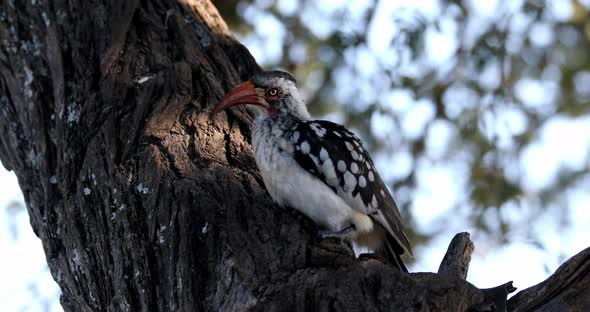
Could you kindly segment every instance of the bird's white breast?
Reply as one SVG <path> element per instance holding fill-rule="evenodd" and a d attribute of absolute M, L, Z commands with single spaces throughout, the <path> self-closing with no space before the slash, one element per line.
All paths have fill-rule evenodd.
<path fill-rule="evenodd" d="M 350 225 L 357 217 L 358 212 L 352 209 L 322 181 L 312 175 L 300 167 L 292 156 L 293 145 L 282 135 L 281 130 L 270 126 L 263 120 L 254 122 L 252 141 L 256 162 L 263 178 L 266 187 L 270 195 L 279 205 L 292 207 L 303 213 L 320 225 L 334 231 L 340 230 Z"/>

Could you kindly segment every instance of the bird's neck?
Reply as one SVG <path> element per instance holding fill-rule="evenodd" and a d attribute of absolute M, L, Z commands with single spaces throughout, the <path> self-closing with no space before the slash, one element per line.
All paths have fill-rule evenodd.
<path fill-rule="evenodd" d="M 254 120 L 252 130 L 252 142 L 254 147 L 255 153 L 265 153 L 267 149 L 273 151 L 278 148 L 280 142 L 284 141 L 287 134 L 293 131 L 302 123 L 306 121 L 295 115 L 289 114 L 278 114 L 265 118 L 260 116 Z"/>
<path fill-rule="evenodd" d="M 294 124 L 299 122 L 303 122 L 312 119 L 306 109 L 304 112 L 291 112 L 287 113 L 278 111 L 280 112 L 269 113 L 265 112 L 257 115 L 254 121 L 256 123 L 268 123 L 285 124 L 289 125 Z"/>
<path fill-rule="evenodd" d="M 293 116 L 303 121 L 312 119 L 307 109 L 307 106 L 301 101 L 302 102 L 296 105 L 295 104 L 293 111 L 289 112 L 288 114 Z"/>

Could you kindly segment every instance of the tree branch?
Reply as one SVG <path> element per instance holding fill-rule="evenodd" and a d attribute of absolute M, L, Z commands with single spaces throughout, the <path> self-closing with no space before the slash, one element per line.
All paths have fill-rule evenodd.
<path fill-rule="evenodd" d="M 508 310 L 517 312 L 522 311 L 590 311 L 590 248 L 586 248 L 560 266 L 553 275 L 546 280 L 534 286 L 519 292 L 508 301 Z"/>
<path fill-rule="evenodd" d="M 472 254 L 474 247 L 473 243 L 470 239 L 470 234 L 466 232 L 462 232 L 455 235 L 451 242 L 443 259 L 439 267 L 438 274 L 448 274 L 456 276 L 464 280 L 466 279 Z"/>

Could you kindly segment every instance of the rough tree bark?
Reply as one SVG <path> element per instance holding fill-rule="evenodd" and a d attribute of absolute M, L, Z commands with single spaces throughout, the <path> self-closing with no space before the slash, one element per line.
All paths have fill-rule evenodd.
<path fill-rule="evenodd" d="M 328 240 L 320 242 L 287 211 L 274 207 L 255 168 L 249 144 L 249 114 L 238 109 L 209 122 L 205 112 L 232 86 L 248 77 L 259 68 L 246 49 L 234 40 L 221 17 L 209 1 L 163 1 L 151 0 L 107 1 L 60 0 L 48 1 L 3 1 L 0 10 L 0 158 L 7 169 L 15 171 L 26 200 L 32 228 L 42 241 L 51 273 L 63 291 L 61 302 L 66 311 L 363 311 L 420 310 L 487 311 L 499 305 L 489 290 L 481 290 L 464 281 L 470 257 L 460 254 L 456 263 L 447 259 L 441 274 L 427 273 L 403 274 L 379 262 L 355 260 L 348 248 Z M 528 292 L 508 304 L 510 309 L 539 307 L 564 293 L 549 284 L 543 300 Z M 561 296 L 558 303 L 587 305 L 587 278 L 569 279 L 570 295 Z M 588 276 L 588 253 L 587 249 L 568 276 Z M 471 253 L 464 241 L 450 252 Z M 510 286 L 502 285 L 503 301 Z"/>

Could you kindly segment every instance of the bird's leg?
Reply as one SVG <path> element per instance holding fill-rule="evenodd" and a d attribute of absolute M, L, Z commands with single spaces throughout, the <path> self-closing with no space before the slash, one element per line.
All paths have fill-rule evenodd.
<path fill-rule="evenodd" d="M 318 234 L 321 239 L 332 238 L 343 238 L 353 232 L 356 228 L 353 223 L 347 227 L 343 228 L 343 229 L 338 231 L 322 230 L 318 231 Z"/>
<path fill-rule="evenodd" d="M 356 229 L 353 224 L 342 229 L 337 231 L 323 230 L 318 230 L 317 233 L 318 245 L 323 252 L 335 253 L 339 255 L 343 255 L 354 259 L 355 254 L 353 249 L 352 242 L 345 237 Z"/>
<path fill-rule="evenodd" d="M 361 261 L 368 261 L 373 260 L 378 261 L 382 263 L 387 263 L 387 260 L 382 255 L 375 253 L 363 253 L 359 255 L 358 258 Z"/>

